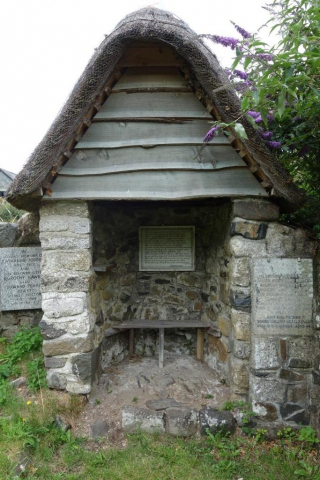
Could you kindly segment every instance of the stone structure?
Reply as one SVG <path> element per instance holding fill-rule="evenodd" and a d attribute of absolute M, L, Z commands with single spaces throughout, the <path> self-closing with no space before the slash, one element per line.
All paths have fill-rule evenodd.
<path fill-rule="evenodd" d="M 21 326 L 25 327 L 34 325 L 38 325 L 42 317 L 41 302 L 39 279 L 39 271 L 40 265 L 39 258 L 40 254 L 39 225 L 39 215 L 34 213 L 26 213 L 21 217 L 17 223 L 0 223 L 0 258 L 1 270 L 0 275 L 1 281 L 0 290 L 2 301 L 2 309 L 0 306 L 0 332 L 1 336 L 11 339 Z M 14 272 L 18 274 L 21 279 L 15 278 Z"/>
<path fill-rule="evenodd" d="M 204 343 L 204 360 L 232 387 L 233 399 L 249 399 L 261 422 L 280 424 L 307 423 L 318 424 L 320 387 L 319 312 L 319 262 L 316 245 L 303 230 L 279 224 L 280 213 L 298 208 L 303 202 L 303 195 L 272 155 L 265 143 L 242 115 L 236 93 L 224 88 L 226 78 L 215 57 L 189 27 L 168 13 L 153 9 L 144 9 L 125 19 L 99 47 L 54 124 L 8 191 L 8 199 L 15 205 L 40 212 L 40 237 L 42 249 L 41 280 L 43 318 L 40 324 L 44 340 L 43 347 L 49 387 L 88 394 L 99 371 L 125 358 L 128 352 L 127 332 L 118 333 L 112 326 L 131 319 L 201 320 L 208 325 Z M 154 227 L 195 227 L 195 255 L 181 253 L 182 268 L 148 269 L 139 267 L 139 228 Z M 194 331 L 180 328 L 165 335 L 166 348 L 180 354 L 194 354 L 196 343 Z M 249 140 L 240 140 L 234 131 L 216 136 L 208 146 L 203 144 L 209 121 L 219 119 L 229 124 L 241 118 Z M 157 352 L 157 332 L 142 330 L 136 337 L 136 353 L 148 356 Z M 168 415 L 170 429 L 194 427 L 194 415 L 181 410 L 178 416 L 174 406 Z M 162 432 L 165 428 L 163 414 L 156 414 L 156 423 Z M 129 407 L 125 422 L 135 425 L 134 413 Z M 179 255 L 176 244 L 168 257 L 172 263 Z M 210 419 L 206 412 L 202 417 L 209 426 Z M 136 415 L 143 422 L 144 411 Z M 7 228 L 6 239 L 14 232 Z M 161 263 L 166 256 L 161 249 Z"/>

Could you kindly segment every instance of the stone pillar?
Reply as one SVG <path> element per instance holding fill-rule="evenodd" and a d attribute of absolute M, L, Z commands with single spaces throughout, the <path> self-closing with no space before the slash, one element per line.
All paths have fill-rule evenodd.
<path fill-rule="evenodd" d="M 43 349 L 47 371 L 47 380 L 49 388 L 64 389 L 70 392 L 84 394 L 90 392 L 94 374 L 94 365 L 97 353 L 94 330 L 96 316 L 92 304 L 92 294 L 94 273 L 92 267 L 92 243 L 90 209 L 87 202 L 76 202 L 61 201 L 44 203 L 40 210 L 40 237 L 42 248 L 41 278 L 42 306 L 44 314 L 40 326 L 44 340 Z"/>
<path fill-rule="evenodd" d="M 291 228 L 278 223 L 279 210 L 277 206 L 266 200 L 234 200 L 230 244 L 231 266 L 230 271 L 232 315 L 232 356 L 230 360 L 231 385 L 235 394 L 248 394 L 254 410 L 261 420 L 278 422 L 282 424 L 286 422 L 308 423 L 313 409 L 312 386 L 312 374 L 314 359 L 319 349 L 312 309 L 312 259 L 315 251 L 314 244 L 303 230 Z M 308 307 L 308 314 L 298 306 L 301 302 Z M 254 301 L 254 311 L 250 312 L 252 297 Z M 294 277 L 296 274 L 297 284 L 293 285 Z M 276 281 L 279 289 L 273 287 Z"/>

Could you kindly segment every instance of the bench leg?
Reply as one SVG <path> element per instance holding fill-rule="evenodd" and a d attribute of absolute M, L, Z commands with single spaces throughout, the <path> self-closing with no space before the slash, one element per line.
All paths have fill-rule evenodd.
<path fill-rule="evenodd" d="M 203 329 L 198 328 L 197 331 L 197 359 L 201 361 L 205 360 L 204 359 L 204 333 Z"/>
<path fill-rule="evenodd" d="M 129 355 L 130 357 L 134 355 L 134 329 L 130 329 L 129 332 Z"/>
<path fill-rule="evenodd" d="M 159 368 L 161 369 L 163 368 L 164 360 L 164 328 L 160 328 L 159 331 Z"/>

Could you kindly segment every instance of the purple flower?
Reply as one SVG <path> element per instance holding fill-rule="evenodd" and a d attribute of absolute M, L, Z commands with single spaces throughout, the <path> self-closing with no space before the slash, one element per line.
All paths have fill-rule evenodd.
<path fill-rule="evenodd" d="M 239 82 L 233 83 L 233 85 L 236 91 L 240 92 L 247 91 L 250 86 L 251 86 L 252 82 L 248 81 L 246 82 Z"/>
<path fill-rule="evenodd" d="M 206 143 L 210 142 L 215 136 L 217 131 L 219 130 L 219 126 L 215 125 L 217 126 L 214 126 L 208 131 L 203 140 Z"/>
<path fill-rule="evenodd" d="M 274 149 L 277 149 L 281 147 L 281 142 L 275 141 L 267 141 L 267 143 L 269 146 L 270 147 Z"/>
<path fill-rule="evenodd" d="M 220 44 L 226 47 L 230 47 L 233 51 L 235 49 L 239 42 L 239 40 L 231 37 L 226 37 L 215 35 L 206 34 L 204 35 L 200 35 L 200 37 L 208 38 L 209 39 L 215 43 Z"/>
<path fill-rule="evenodd" d="M 262 122 L 263 120 L 260 114 L 259 116 L 255 118 L 255 123 L 257 124 Z"/>
<path fill-rule="evenodd" d="M 255 119 L 259 117 L 261 117 L 261 116 L 260 112 L 252 111 L 248 111 L 247 114 L 248 115 Z"/>
<path fill-rule="evenodd" d="M 273 110 L 270 110 L 268 115 L 267 113 L 267 119 L 269 122 L 273 122 L 275 118 Z"/>
<path fill-rule="evenodd" d="M 236 69 L 233 71 L 234 75 L 235 75 L 243 80 L 247 80 L 248 76 L 248 74 L 242 71 Z"/>
<path fill-rule="evenodd" d="M 251 37 L 251 34 L 249 33 L 241 27 L 237 25 L 232 21 L 231 22 L 234 26 L 237 31 L 241 34 L 243 38 L 247 38 L 246 39 Z"/>
<path fill-rule="evenodd" d="M 260 54 L 256 54 L 255 57 L 266 61 L 269 61 L 273 60 L 274 56 L 273 54 L 269 54 L 259 53 Z"/>
<path fill-rule="evenodd" d="M 272 136 L 273 136 L 273 132 L 272 131 L 268 131 L 266 132 L 262 130 L 264 129 L 260 128 L 259 129 L 259 133 L 262 138 L 266 140 L 271 140 Z"/>

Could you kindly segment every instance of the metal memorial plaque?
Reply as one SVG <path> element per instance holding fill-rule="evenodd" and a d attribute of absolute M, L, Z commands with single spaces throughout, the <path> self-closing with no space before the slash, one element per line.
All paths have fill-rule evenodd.
<path fill-rule="evenodd" d="M 27 248 L 4 248 L 0 249 L 0 297 L 1 311 L 32 309 L 37 309 L 41 308 L 40 276 L 41 247 L 29 247 Z"/>
<path fill-rule="evenodd" d="M 275 335 L 313 335 L 312 307 L 313 299 L 313 271 L 312 260 L 308 259 L 289 259 L 271 258 L 269 259 L 253 259 L 253 289 L 252 310 L 253 332 L 255 335 L 260 334 Z"/>
<path fill-rule="evenodd" d="M 193 271 L 195 268 L 195 226 L 160 227 L 140 227 L 139 231 L 140 239 L 139 266 L 139 271 Z"/>

